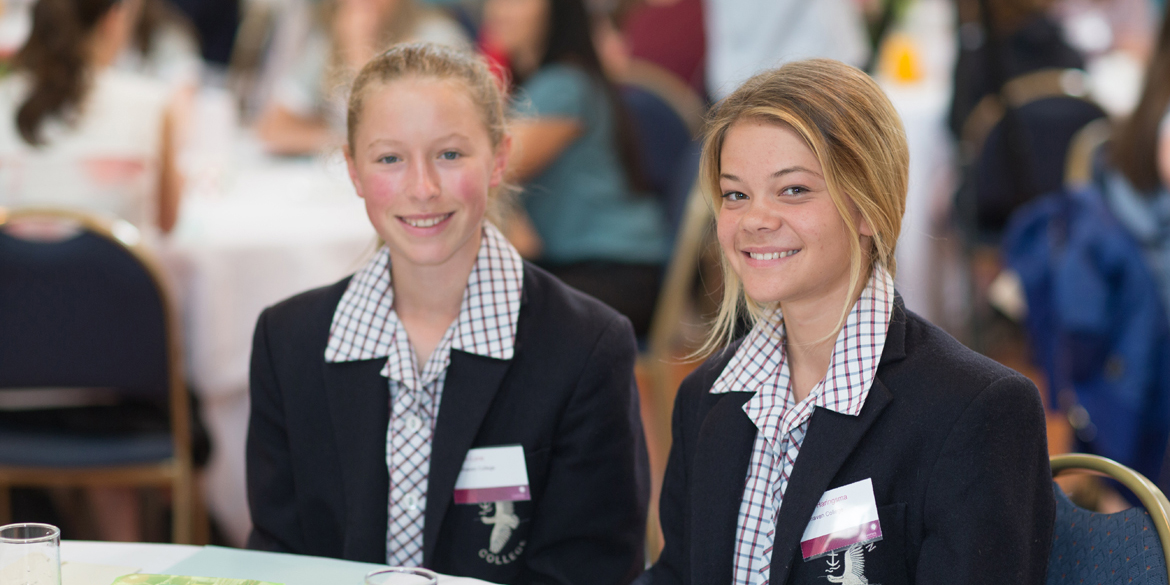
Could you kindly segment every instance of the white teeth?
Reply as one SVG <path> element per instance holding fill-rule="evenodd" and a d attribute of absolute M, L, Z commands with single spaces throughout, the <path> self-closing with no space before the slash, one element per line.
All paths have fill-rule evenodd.
<path fill-rule="evenodd" d="M 446 215 L 425 219 L 415 220 L 404 218 L 403 219 L 406 223 L 414 227 L 422 228 L 431 227 L 448 218 L 452 214 L 446 214 Z"/>
<path fill-rule="evenodd" d="M 792 250 L 784 252 L 778 252 L 759 254 L 761 253 L 749 253 L 749 255 L 752 259 L 761 260 L 772 260 L 790 256 L 798 252 L 800 250 Z"/>

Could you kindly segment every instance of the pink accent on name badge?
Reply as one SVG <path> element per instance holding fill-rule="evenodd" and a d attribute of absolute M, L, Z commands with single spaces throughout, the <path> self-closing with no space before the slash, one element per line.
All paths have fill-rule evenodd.
<path fill-rule="evenodd" d="M 809 560 L 859 544 L 863 544 L 883 539 L 875 501 L 871 480 L 867 479 L 827 491 L 816 505 L 809 523 L 801 539 L 802 558 Z"/>

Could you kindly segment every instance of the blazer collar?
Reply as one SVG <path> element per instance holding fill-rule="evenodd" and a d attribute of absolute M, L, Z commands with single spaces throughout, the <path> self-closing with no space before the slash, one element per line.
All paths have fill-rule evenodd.
<path fill-rule="evenodd" d="M 891 311 L 889 326 L 887 330 L 885 344 L 879 365 L 879 369 L 884 365 L 902 360 L 906 357 L 905 345 L 906 341 L 906 332 L 909 315 L 903 299 L 900 294 L 896 293 Z"/>
<path fill-rule="evenodd" d="M 386 433 L 389 422 L 389 390 L 387 380 L 380 375 L 384 358 L 335 363 L 323 362 L 325 387 L 342 477 L 345 519 L 343 558 L 378 563 L 386 563 L 386 535 L 388 515 L 389 474 L 386 462 Z"/>
<path fill-rule="evenodd" d="M 702 535 L 691 540 L 690 565 L 693 569 L 693 583 L 726 583 L 732 574 L 739 507 L 743 497 L 746 475 L 758 429 L 743 410 L 743 405 L 754 393 L 734 391 L 717 394 L 704 394 L 703 410 L 707 412 L 700 429 L 697 444 L 704 446 L 696 451 L 693 462 L 692 496 L 690 500 L 691 535 Z"/>
<path fill-rule="evenodd" d="M 433 438 L 424 526 L 424 566 L 431 566 L 439 532 L 446 513 L 452 502 L 455 483 L 467 453 L 473 445 L 481 425 L 512 362 L 455 350 L 452 351 Z"/>
<path fill-rule="evenodd" d="M 875 378 L 863 408 L 856 417 L 817 407 L 810 419 L 809 428 L 794 466 L 776 522 L 777 529 L 773 543 L 770 579 L 771 583 L 785 583 L 795 559 L 801 537 L 817 503 L 870 427 L 892 400 L 892 395 L 879 378 Z"/>

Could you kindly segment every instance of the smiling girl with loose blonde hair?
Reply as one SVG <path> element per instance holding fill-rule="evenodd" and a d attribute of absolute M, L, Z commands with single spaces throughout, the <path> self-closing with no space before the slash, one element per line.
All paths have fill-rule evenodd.
<path fill-rule="evenodd" d="M 834 61 L 808 59 L 757 75 L 719 104 L 711 119 L 702 159 L 702 179 L 716 209 L 716 229 L 724 264 L 726 294 L 708 350 L 719 349 L 682 382 L 675 401 L 671 449 L 661 494 L 660 517 L 666 548 L 639 585 L 879 583 L 890 585 L 941 583 L 1045 583 L 1055 507 L 1047 453 L 1045 418 L 1037 390 L 1027 378 L 972 351 L 906 308 L 894 286 L 895 248 L 907 196 L 908 154 L 902 124 L 882 90 L 861 71 Z M 744 337 L 732 340 L 735 323 L 744 310 L 754 323 Z"/>
<path fill-rule="evenodd" d="M 756 120 L 785 125 L 798 133 L 821 164 L 829 192 L 850 233 L 850 291 L 867 278 L 871 261 L 883 266 L 892 276 L 896 274 L 895 249 L 900 232 L 908 182 L 909 153 L 901 120 L 886 96 L 868 75 L 843 63 L 825 58 L 790 63 L 778 70 L 757 75 L 717 105 L 708 118 L 699 179 L 715 210 L 721 208 L 720 165 L 723 145 L 728 131 L 738 120 Z M 725 260 L 723 267 L 724 294 L 712 333 L 700 353 L 708 353 L 732 341 L 736 324 L 744 312 L 754 322 L 767 309 L 744 295 L 739 277 Z M 852 217 L 855 209 L 874 231 L 872 249 L 861 249 L 859 229 Z M 842 309 L 840 327 L 853 304 L 852 298 Z"/>

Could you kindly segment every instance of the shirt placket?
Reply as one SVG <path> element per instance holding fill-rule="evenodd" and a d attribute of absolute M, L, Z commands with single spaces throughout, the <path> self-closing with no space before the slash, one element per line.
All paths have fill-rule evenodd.
<path fill-rule="evenodd" d="M 432 396 L 436 381 L 426 382 L 414 369 L 414 356 L 411 348 L 399 346 L 400 356 L 404 351 L 407 361 L 403 368 L 403 380 L 392 383 L 389 451 L 390 483 L 389 516 L 387 543 L 387 563 L 391 565 L 422 566 L 422 545 L 433 429 L 434 402 Z"/>

